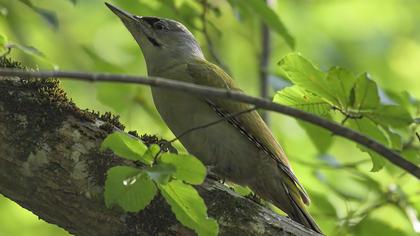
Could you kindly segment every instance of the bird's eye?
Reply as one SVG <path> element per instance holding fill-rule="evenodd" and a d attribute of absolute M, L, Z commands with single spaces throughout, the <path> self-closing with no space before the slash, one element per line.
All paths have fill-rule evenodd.
<path fill-rule="evenodd" d="M 161 21 L 158 21 L 153 24 L 153 28 L 159 30 L 168 30 L 168 28 L 166 24 Z"/>

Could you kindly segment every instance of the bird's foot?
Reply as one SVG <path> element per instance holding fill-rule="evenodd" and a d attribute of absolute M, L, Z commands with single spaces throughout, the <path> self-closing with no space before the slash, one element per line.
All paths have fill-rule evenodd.
<path fill-rule="evenodd" d="M 248 194 L 250 195 L 245 196 L 246 198 L 251 200 L 256 203 L 260 205 L 264 205 L 262 198 L 257 195 L 258 194 L 251 192 L 253 193 Z"/>

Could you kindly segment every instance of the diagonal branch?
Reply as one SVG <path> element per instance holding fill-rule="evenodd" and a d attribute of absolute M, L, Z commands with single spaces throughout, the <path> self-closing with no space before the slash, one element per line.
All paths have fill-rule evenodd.
<path fill-rule="evenodd" d="M 155 198 L 147 208 L 136 214 L 122 212 L 119 208 L 106 209 L 103 199 L 103 189 L 106 173 L 109 168 L 118 165 L 136 165 L 134 163 L 121 159 L 110 152 L 99 152 L 100 144 L 107 135 L 117 129 L 123 129 L 122 125 L 110 115 L 99 116 L 98 114 L 81 110 L 65 96 L 64 92 L 59 88 L 57 80 L 27 80 L 22 77 L 4 77 L 0 81 L 0 193 L 16 202 L 46 221 L 57 225 L 77 236 L 105 235 L 109 236 L 134 235 L 180 235 L 191 236 L 196 234 L 179 223 L 162 197 Z M 208 178 L 204 184 L 196 187 L 206 203 L 210 216 L 218 220 L 220 230 L 218 235 L 240 235 L 317 236 L 318 234 L 283 216 L 278 215 L 246 198 L 240 197 L 221 184 Z M 149 145 L 158 141 L 151 137 L 146 137 L 141 140 Z"/>
<path fill-rule="evenodd" d="M 40 72 L 9 69 L 0 69 L 0 75 L 5 76 L 17 76 L 37 78 L 56 78 L 71 79 L 92 82 L 99 82 L 99 81 L 140 84 L 169 89 L 188 93 L 199 96 L 223 98 L 254 105 L 263 109 L 273 111 L 293 117 L 313 124 L 324 128 L 330 131 L 334 134 L 348 139 L 353 141 L 378 153 L 394 164 L 416 177 L 420 180 L 420 168 L 409 161 L 405 160 L 402 156 L 386 147 L 382 144 L 356 131 L 319 117 L 310 113 L 272 102 L 266 99 L 259 98 L 246 95 L 240 92 L 188 83 L 155 77 L 136 76 L 116 74 L 100 73 L 91 73 L 64 71 L 40 71 Z"/>

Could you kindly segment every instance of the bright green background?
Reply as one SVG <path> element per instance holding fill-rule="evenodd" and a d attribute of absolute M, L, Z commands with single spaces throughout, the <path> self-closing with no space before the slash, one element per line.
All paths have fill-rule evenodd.
<path fill-rule="evenodd" d="M 357 74 L 368 71 L 381 88 L 397 92 L 406 91 L 420 99 L 420 2 L 415 0 L 351 0 L 345 1 L 321 0 L 317 1 L 303 0 L 277 0 L 274 9 L 295 39 L 297 44 L 296 49 L 324 69 L 337 65 L 348 68 Z M 415 218 L 410 219 L 402 208 L 390 203 L 374 207 L 379 202 L 378 198 L 392 192 L 400 199 L 405 199 L 413 209 L 420 210 L 420 193 L 419 182 L 390 165 L 378 173 L 370 173 L 371 164 L 368 156 L 357 149 L 353 143 L 339 138 L 328 151 L 328 155 L 320 155 L 310 139 L 295 120 L 273 113 L 271 123 L 275 135 L 286 151 L 297 175 L 312 197 L 311 212 L 328 235 L 415 235 L 413 228 Z M 14 49 L 11 56 L 27 65 L 47 69 L 57 68 L 68 70 L 111 72 L 146 75 L 144 60 L 135 42 L 119 20 L 98 0 L 79 0 L 75 6 L 68 0 L 33 0 L 34 5 L 56 12 L 60 25 L 56 30 L 32 10 L 17 0 L 0 0 L 0 12 L 8 14 L 0 15 L 0 34 L 6 35 L 11 42 L 33 46 L 44 54 L 45 58 L 31 56 Z M 223 0 L 209 2 L 221 9 L 221 15 L 209 14 L 209 20 L 222 34 L 217 33 L 214 27 L 209 27 L 212 39 L 223 62 L 227 64 L 239 85 L 249 94 L 258 95 L 258 57 L 260 49 L 260 19 L 253 13 L 241 14 L 241 22 L 237 20 L 238 12 Z M 148 88 L 113 84 L 93 84 L 67 81 L 62 83 L 69 96 L 81 107 L 102 111 L 112 111 L 119 115 L 129 130 L 136 130 L 140 133 L 156 134 L 169 140 L 172 136 L 154 110 Z M 200 6 L 191 0 L 175 0 L 177 12 L 157 0 L 110 1 L 139 15 L 155 15 L 175 18 L 187 24 L 206 50 L 204 37 L 196 28 L 202 26 L 199 18 Z M 44 223 L 15 204 L 5 199 L 0 199 L 0 235 L 66 235 L 52 226 Z M 278 89 L 285 83 L 274 76 L 278 73 L 276 63 L 291 50 L 280 36 L 274 34 L 270 70 L 274 78 L 272 85 Z M 331 168 L 333 162 L 353 163 L 362 160 L 368 160 L 356 167 L 346 168 Z M 360 217 L 361 212 L 368 213 L 366 217 Z"/>

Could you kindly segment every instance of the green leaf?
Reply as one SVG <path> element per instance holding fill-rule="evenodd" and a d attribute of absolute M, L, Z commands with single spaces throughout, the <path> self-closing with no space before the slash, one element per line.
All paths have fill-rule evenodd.
<path fill-rule="evenodd" d="M 383 125 L 386 127 L 391 126 L 391 127 L 400 128 L 408 127 L 412 122 L 413 124 L 413 119 L 409 113 L 408 114 L 407 110 L 400 106 L 392 105 L 380 105 L 373 111 L 364 115 L 368 117 L 376 123 Z"/>
<path fill-rule="evenodd" d="M 144 159 L 149 163 L 153 163 L 155 159 L 160 152 L 160 146 L 156 144 L 153 144 L 149 146 L 147 150 L 142 157 Z"/>
<path fill-rule="evenodd" d="M 105 203 L 107 207 L 111 207 L 116 204 L 126 211 L 131 212 L 137 212 L 145 208 L 154 198 L 157 192 L 156 186 L 152 181 L 147 174 L 136 168 L 125 166 L 117 166 L 108 170 L 105 185 L 104 198 L 105 196 Z"/>
<path fill-rule="evenodd" d="M 164 153 L 160 159 L 160 163 L 171 164 L 176 167 L 176 171 L 173 176 L 188 183 L 197 185 L 203 183 L 206 175 L 206 167 L 202 163 L 202 162 L 195 157 L 190 155 L 186 155 L 169 153 Z"/>
<path fill-rule="evenodd" d="M 205 204 L 203 200 L 199 195 L 195 188 L 190 185 L 185 184 L 179 180 L 175 180 L 163 185 L 159 184 L 158 183 L 158 187 L 161 193 L 171 207 L 172 212 L 174 213 L 178 221 L 179 221 L 185 226 L 192 229 L 200 236 L 212 236 L 218 234 L 218 225 L 216 221 L 212 219 L 207 216 L 207 209 Z"/>
<path fill-rule="evenodd" d="M 338 102 L 336 105 L 338 107 L 343 111 L 347 111 L 349 105 L 354 103 L 354 94 L 352 94 L 352 89 L 356 81 L 356 77 L 349 71 L 345 69 L 337 67 L 332 67 L 329 71 L 326 79 L 328 84 L 331 91 L 335 91 L 335 97 Z"/>
<path fill-rule="evenodd" d="M 150 165 L 153 163 L 153 159 L 151 160 L 143 156 L 147 149 L 146 145 L 138 140 L 131 137 L 127 134 L 122 132 L 114 132 L 106 137 L 104 141 L 102 142 L 101 146 L 101 150 L 104 150 L 108 148 L 112 150 L 115 154 L 123 158 L 130 160 L 139 160 L 145 164 Z"/>
<path fill-rule="evenodd" d="M 297 86 L 292 86 L 282 89 L 281 91 L 277 92 L 273 99 L 274 102 L 289 106 L 294 107 L 301 110 L 323 116 L 327 115 L 331 108 L 331 105 L 326 102 L 321 98 Z"/>
<path fill-rule="evenodd" d="M 387 145 L 388 141 L 386 137 L 379 127 L 375 123 L 370 120 L 365 118 L 361 119 L 349 119 L 347 123 L 350 127 L 371 138 L 382 144 Z M 371 157 L 373 165 L 371 171 L 376 172 L 382 169 L 386 162 L 385 158 L 381 156 L 375 152 L 363 146 L 359 145 L 358 144 L 358 148 L 363 151 L 368 153 Z"/>
<path fill-rule="evenodd" d="M 171 178 L 176 171 L 176 167 L 170 164 L 161 163 L 145 169 L 146 172 L 149 176 L 152 179 L 156 182 L 160 184 L 164 184 L 168 183 L 171 179 Z"/>
<path fill-rule="evenodd" d="M 298 53 L 291 53 L 283 58 L 278 64 L 282 70 L 283 74 L 287 78 L 292 82 L 305 90 L 309 91 L 316 95 L 320 97 L 325 101 L 333 105 L 339 104 L 336 89 L 332 88 L 324 73 L 314 66 L 313 64 Z"/>
<path fill-rule="evenodd" d="M 354 94 L 354 103 L 350 105 L 352 110 L 356 112 L 371 112 L 377 108 L 380 104 L 380 100 L 376 83 L 372 80 L 370 78 L 369 74 L 366 73 L 359 76 L 356 81 L 352 90 Z"/>

